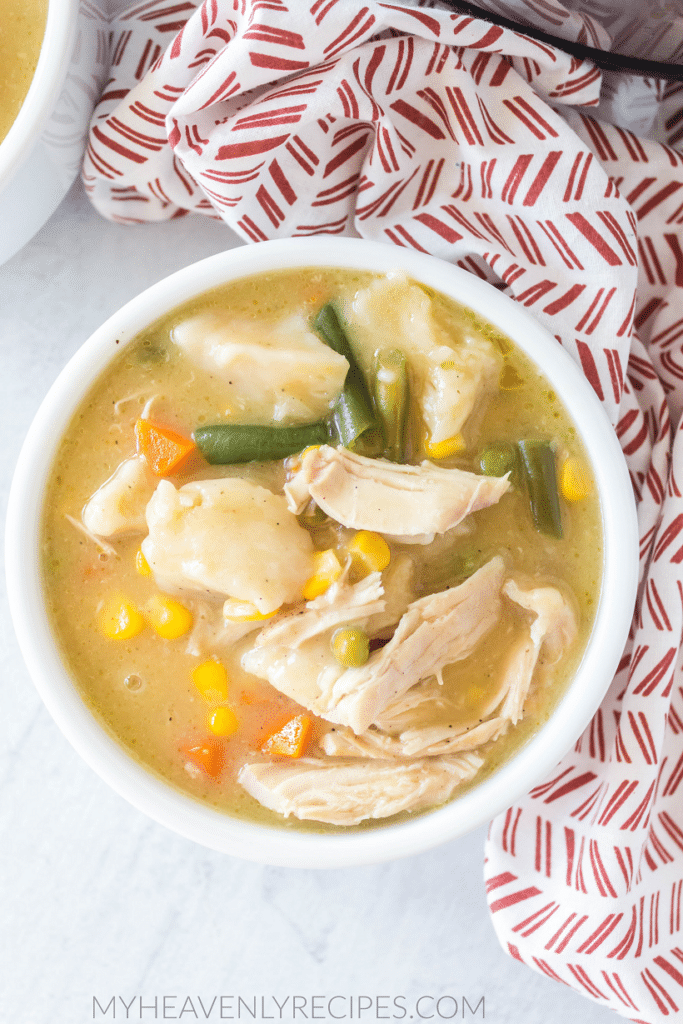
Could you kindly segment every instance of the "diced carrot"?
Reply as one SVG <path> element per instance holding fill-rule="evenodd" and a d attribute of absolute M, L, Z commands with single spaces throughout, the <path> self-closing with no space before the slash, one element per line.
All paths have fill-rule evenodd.
<path fill-rule="evenodd" d="M 185 437 L 168 428 L 144 419 L 138 419 L 135 425 L 135 433 L 138 453 L 144 456 L 153 473 L 158 476 L 164 476 L 180 469 L 192 453 L 196 451 L 196 446 L 192 440 Z"/>
<path fill-rule="evenodd" d="M 310 736 L 312 725 L 312 721 L 308 716 L 301 714 L 294 717 L 287 722 L 276 732 L 269 736 L 260 748 L 262 753 L 277 756 L 296 758 L 300 757 L 303 753 Z"/>
<path fill-rule="evenodd" d="M 209 776 L 214 779 L 218 778 L 224 766 L 225 760 L 223 744 L 212 739 L 208 738 L 202 742 L 195 745 L 181 748 L 182 752 L 192 764 L 201 769 Z"/>

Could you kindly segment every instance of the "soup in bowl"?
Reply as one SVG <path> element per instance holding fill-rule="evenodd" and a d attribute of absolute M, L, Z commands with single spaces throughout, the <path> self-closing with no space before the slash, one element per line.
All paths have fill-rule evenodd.
<path fill-rule="evenodd" d="M 94 5 L 80 4 L 78 0 L 39 0 L 30 4 L 17 0 L 0 0 L 0 224 L 0 265 L 9 259 L 42 227 L 67 193 L 80 168 L 90 116 L 103 77 L 106 51 L 104 17 Z"/>
<path fill-rule="evenodd" d="M 180 272 L 130 303 L 88 341 L 54 384 L 29 434 L 13 486 L 8 521 L 8 576 L 19 639 L 32 674 L 52 714 L 79 751 L 122 794 L 159 821 L 215 849 L 270 863 L 320 867 L 359 863 L 413 853 L 471 829 L 505 807 L 554 765 L 587 724 L 614 672 L 627 634 L 635 592 L 638 542 L 630 483 L 616 438 L 597 400 L 571 359 L 526 313 L 494 289 L 435 259 L 358 239 L 271 242 L 222 254 Z"/>
<path fill-rule="evenodd" d="M 4 0 L 0 5 L 0 96 L 2 100 L 0 107 L 0 143 L 5 138 L 21 107 L 28 91 L 37 64 L 44 32 L 47 12 L 47 0 L 43 0 L 27 5 L 21 0 Z"/>

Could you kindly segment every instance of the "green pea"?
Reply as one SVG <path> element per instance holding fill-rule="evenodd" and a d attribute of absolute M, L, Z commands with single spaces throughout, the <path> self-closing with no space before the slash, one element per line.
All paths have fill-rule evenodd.
<path fill-rule="evenodd" d="M 514 470 L 516 461 L 515 449 L 510 442 L 500 441 L 489 444 L 482 451 L 480 457 L 480 466 L 483 473 L 488 476 L 501 477 Z"/>
<path fill-rule="evenodd" d="M 353 627 L 341 627 L 334 632 L 331 641 L 331 649 L 334 656 L 341 665 L 347 668 L 360 667 L 366 663 L 369 657 L 369 639 L 363 630 Z"/>

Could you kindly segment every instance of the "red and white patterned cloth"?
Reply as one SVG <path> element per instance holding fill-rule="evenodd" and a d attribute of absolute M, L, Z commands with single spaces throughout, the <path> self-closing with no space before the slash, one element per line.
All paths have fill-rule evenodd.
<path fill-rule="evenodd" d="M 162 220 L 193 212 L 221 218 L 247 241 L 321 233 L 354 233 L 433 253 L 499 285 L 532 311 L 577 359 L 616 427 L 637 495 L 641 540 L 641 591 L 631 636 L 614 683 L 591 726 L 549 779 L 493 822 L 487 844 L 486 874 L 492 920 L 509 954 L 631 1019 L 649 1023 L 683 1017 L 683 677 L 680 671 L 683 606 L 683 450 L 679 424 L 683 391 L 683 150 L 679 150 L 683 88 L 611 76 L 521 34 L 415 0 L 207 0 L 196 12 L 194 3 L 157 0 L 132 7 L 112 24 L 112 73 L 95 113 L 83 174 L 88 193 L 102 215 L 124 222 Z M 515 0 L 532 21 L 563 36 L 609 47 L 609 34 L 594 18 L 566 11 L 557 0 Z M 641 133 L 670 130 L 670 145 L 640 137 L 613 123 L 630 117 Z"/>

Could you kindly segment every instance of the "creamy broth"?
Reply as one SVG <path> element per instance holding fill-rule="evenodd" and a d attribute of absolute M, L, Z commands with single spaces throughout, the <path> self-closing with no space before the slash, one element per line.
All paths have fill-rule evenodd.
<path fill-rule="evenodd" d="M 0 142 L 4 139 L 17 116 L 30 86 L 37 64 L 44 34 L 48 5 L 47 0 L 33 0 L 29 4 L 23 0 L 0 0 L 0 105 Z"/>
<path fill-rule="evenodd" d="M 129 534 L 98 543 L 77 528 L 84 505 L 125 459 L 136 455 L 135 422 L 143 415 L 188 437 L 202 425 L 226 422 L 268 423 L 268 411 L 253 401 L 242 409 L 219 376 L 191 362 L 171 340 L 175 328 L 208 311 L 239 321 L 279 323 L 298 313 L 308 320 L 330 299 L 349 312 L 355 296 L 379 279 L 375 275 L 345 271 L 296 270 L 236 281 L 179 307 L 138 336 L 115 360 L 84 401 L 61 444 L 48 487 L 43 535 L 46 594 L 57 639 L 82 696 L 105 727 L 143 765 L 178 788 L 225 812 L 288 827 L 331 830 L 339 826 L 286 818 L 260 805 L 235 779 L 244 762 L 266 762 L 263 743 L 282 723 L 303 713 L 313 721 L 305 755 L 330 761 L 318 745 L 325 734 L 343 727 L 309 711 L 241 664 L 261 627 L 224 648 L 203 641 L 201 653 L 187 653 L 189 631 L 176 639 L 163 639 L 148 627 L 129 639 L 111 639 L 102 632 L 99 609 L 112 593 L 123 594 L 137 608 L 143 608 L 160 588 L 152 577 L 135 570 L 143 534 Z M 426 545 L 386 537 L 392 560 L 382 579 L 405 559 L 412 562 L 411 600 L 457 585 L 501 554 L 507 575 L 527 587 L 554 587 L 568 599 L 578 632 L 554 665 L 542 649 L 521 720 L 475 750 L 484 760 L 473 780 L 465 780 L 454 795 L 477 783 L 508 758 L 545 721 L 572 678 L 588 639 L 600 590 L 602 547 L 599 504 L 594 491 L 579 500 L 562 501 L 562 539 L 537 531 L 518 466 L 507 494 Z M 575 430 L 556 396 L 528 359 L 495 329 L 449 299 L 429 292 L 433 320 L 456 348 L 464 337 L 483 340 L 497 354 L 497 378 L 462 426 L 460 451 L 432 460 L 440 466 L 481 474 L 480 455 L 487 443 L 540 438 L 551 439 L 558 470 L 571 458 L 588 474 L 588 464 Z M 417 729 L 446 723 L 457 730 L 492 716 L 484 710 L 513 646 L 528 627 L 529 615 L 506 599 L 506 610 L 470 656 L 445 667 L 438 699 L 421 703 L 410 712 L 410 726 Z M 277 495 L 302 463 L 296 459 L 210 466 L 196 453 L 169 479 L 176 488 L 194 481 L 236 477 L 258 483 Z M 216 704 L 230 707 L 240 725 L 231 736 L 218 740 L 225 767 L 213 778 L 186 754 L 207 738 L 207 718 Z M 193 670 L 215 656 L 227 670 L 228 698 L 207 704 L 193 681 Z M 307 528 L 316 551 L 337 551 L 341 562 L 357 531 L 329 519 Z M 408 459 L 418 466 L 430 451 L 412 373 Z M 372 349 L 350 315 L 347 329 L 359 364 L 370 372 Z M 329 657 L 331 629 L 307 644 L 311 659 Z M 174 596 L 193 611 L 196 631 L 199 607 L 190 593 Z M 370 645 L 379 651 L 393 630 L 385 631 Z M 350 583 L 363 579 L 354 560 Z"/>

